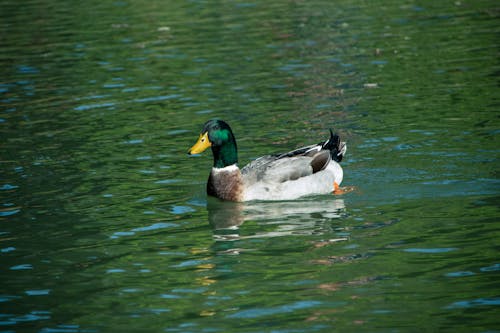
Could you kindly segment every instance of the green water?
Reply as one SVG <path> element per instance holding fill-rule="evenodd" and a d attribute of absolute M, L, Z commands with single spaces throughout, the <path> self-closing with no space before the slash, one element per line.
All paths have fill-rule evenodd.
<path fill-rule="evenodd" d="M 0 332 L 411 332 L 434 331 L 499 332 L 499 179 L 499 7 L 495 1 L 387 1 L 312 1 L 112 1 L 48 1 L 0 2 L 0 131 L 1 135 L 0 226 Z M 233 204 L 206 199 L 205 184 L 212 162 L 210 154 L 188 157 L 186 151 L 195 141 L 205 120 L 219 116 L 231 124 L 237 138 L 241 165 L 266 153 L 284 151 L 323 140 L 332 126 L 348 142 L 343 185 L 357 188 L 344 196 L 320 196 L 289 202 Z"/>

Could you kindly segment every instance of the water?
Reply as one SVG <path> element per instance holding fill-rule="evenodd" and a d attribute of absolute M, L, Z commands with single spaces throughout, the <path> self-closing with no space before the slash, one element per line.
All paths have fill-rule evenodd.
<path fill-rule="evenodd" d="M 498 105 L 498 9 L 495 2 L 425 2 L 419 5 L 397 1 L 370 4 L 362 1 L 252 2 L 156 1 L 72 3 L 27 1 L 22 5 L 0 2 L 1 44 L 0 120 L 2 147 L 0 230 L 0 332 L 277 332 L 498 331 L 499 292 L 498 225 Z M 187 157 L 186 152 L 196 139 L 204 121 L 217 116 L 231 123 L 238 140 L 241 164 L 266 153 L 283 151 L 322 140 L 332 126 L 348 141 L 344 185 L 358 188 L 345 196 L 319 196 L 291 202 L 234 204 L 208 200 L 204 192 L 211 156 Z"/>

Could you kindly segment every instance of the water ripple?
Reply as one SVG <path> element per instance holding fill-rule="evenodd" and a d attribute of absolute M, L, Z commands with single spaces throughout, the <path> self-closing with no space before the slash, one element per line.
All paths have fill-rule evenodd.
<path fill-rule="evenodd" d="M 136 234 L 136 232 L 141 232 L 152 231 L 161 229 L 165 228 L 169 228 L 178 226 L 179 225 L 175 223 L 171 223 L 159 222 L 161 223 L 157 223 L 147 226 L 135 228 L 130 231 L 120 231 L 113 233 L 113 235 L 109 237 L 112 239 L 116 239 L 120 237 L 127 236 L 132 236 Z"/>
<path fill-rule="evenodd" d="M 10 267 L 10 270 L 29 270 L 33 269 L 33 266 L 30 264 L 22 264 L 18 265 Z"/>
<path fill-rule="evenodd" d="M 10 190 L 18 188 L 19 187 L 15 185 L 5 184 L 1 186 L 0 185 L 0 190 Z"/>
<path fill-rule="evenodd" d="M 50 314 L 52 314 L 48 311 L 31 311 L 30 313 L 23 315 L 19 316 L 9 315 L 5 315 L 6 319 L 2 320 L 0 323 L 0 325 L 14 325 L 21 322 L 28 322 L 51 319 Z"/>
<path fill-rule="evenodd" d="M 116 105 L 115 104 L 114 102 L 107 102 L 105 103 L 101 103 L 91 104 L 81 105 L 77 107 L 74 108 L 75 111 L 85 111 L 100 108 L 112 107 Z"/>
<path fill-rule="evenodd" d="M 157 96 L 143 98 L 135 99 L 134 102 L 139 103 L 152 102 L 168 100 L 178 98 L 182 96 L 183 95 L 177 94 L 173 94 L 169 95 Z"/>
<path fill-rule="evenodd" d="M 12 300 L 21 298 L 20 296 L 6 295 L 0 295 L 0 303 L 5 302 L 11 301 Z"/>
<path fill-rule="evenodd" d="M 26 290 L 25 293 L 29 296 L 36 296 L 49 295 L 50 293 L 50 289 L 45 289 L 41 290 Z"/>
<path fill-rule="evenodd" d="M 93 330 L 87 330 L 81 329 L 79 325 L 66 324 L 62 324 L 60 325 L 59 325 L 54 328 L 44 328 L 40 330 L 40 333 L 68 333 L 79 332 L 77 333 L 90 332 L 94 333 L 97 331 Z"/>
<path fill-rule="evenodd" d="M 481 273 L 482 272 L 486 272 L 499 271 L 500 269 L 500 264 L 498 263 L 495 264 L 491 266 L 485 267 L 480 268 Z"/>
<path fill-rule="evenodd" d="M 172 292 L 177 293 L 185 293 L 192 294 L 190 293 L 196 294 L 200 294 L 206 291 L 207 289 L 208 288 L 201 287 L 199 288 L 183 288 L 173 289 Z"/>
<path fill-rule="evenodd" d="M 183 206 L 177 205 L 179 206 L 174 206 L 171 210 L 172 213 L 177 215 L 185 213 L 193 212 L 196 210 L 188 206 Z"/>
<path fill-rule="evenodd" d="M 165 228 L 174 227 L 178 226 L 178 224 L 172 223 L 156 223 L 154 224 L 149 226 L 132 229 L 133 232 L 139 232 L 156 230 Z"/>
<path fill-rule="evenodd" d="M 466 308 L 470 308 L 480 306 L 500 306 L 500 298 L 477 298 L 479 299 L 469 300 L 459 301 L 455 302 L 448 306 L 447 305 L 447 309 Z"/>
<path fill-rule="evenodd" d="M 235 313 L 228 316 L 230 318 L 255 318 L 259 317 L 279 314 L 292 312 L 298 310 L 305 309 L 318 306 L 323 303 L 319 301 L 299 301 L 289 305 L 285 305 L 271 308 L 262 308 L 243 310 Z"/>
<path fill-rule="evenodd" d="M 180 180 L 178 179 L 163 179 L 165 180 L 161 180 L 155 181 L 155 184 L 171 184 L 180 182 Z"/>
<path fill-rule="evenodd" d="M 445 276 L 450 277 L 463 277 L 475 275 L 475 273 L 470 271 L 458 271 L 456 272 L 452 272 L 445 274 Z"/>
<path fill-rule="evenodd" d="M 8 210 L 0 211 L 0 217 L 4 217 L 14 215 L 20 212 L 20 209 L 11 209 L 13 210 Z"/>
<path fill-rule="evenodd" d="M 405 252 L 416 253 L 433 253 L 431 254 L 440 253 L 444 253 L 454 251 L 458 249 L 456 248 L 407 248 L 409 249 L 404 249 Z"/>
<path fill-rule="evenodd" d="M 26 74 L 35 74 L 39 73 L 39 70 L 36 68 L 32 66 L 26 65 L 21 65 L 16 67 L 19 73 Z"/>
<path fill-rule="evenodd" d="M 1 254 L 2 253 L 6 253 L 11 252 L 16 250 L 16 248 L 14 247 L 8 247 L 0 249 Z"/>
<path fill-rule="evenodd" d="M 161 298 L 170 299 L 177 299 L 182 297 L 178 295 L 168 294 L 164 294 L 160 295 Z"/>
<path fill-rule="evenodd" d="M 195 266 L 198 266 L 206 262 L 205 260 L 188 260 L 178 264 L 170 266 L 172 267 L 179 268 Z"/>

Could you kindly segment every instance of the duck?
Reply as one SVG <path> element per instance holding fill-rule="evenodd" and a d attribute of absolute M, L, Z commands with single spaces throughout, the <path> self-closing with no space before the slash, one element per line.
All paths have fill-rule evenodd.
<path fill-rule="evenodd" d="M 257 200 L 267 201 L 276 200 L 294 200 L 306 196 L 328 194 L 341 194 L 340 185 L 343 179 L 343 170 L 340 164 L 346 152 L 347 146 L 345 142 L 340 141 L 340 137 L 330 129 L 330 136 L 326 141 L 303 147 L 284 153 L 271 154 L 260 157 L 252 161 L 241 169 L 238 166 L 238 152 L 236 140 L 232 130 L 225 121 L 218 119 L 211 119 L 205 123 L 196 142 L 188 151 L 188 155 L 198 155 L 211 147 L 213 158 L 213 166 L 209 175 L 206 189 L 208 195 L 227 201 L 243 202 Z"/>

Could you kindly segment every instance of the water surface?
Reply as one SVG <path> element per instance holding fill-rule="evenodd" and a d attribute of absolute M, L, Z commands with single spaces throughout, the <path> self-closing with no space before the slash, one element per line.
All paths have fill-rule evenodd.
<path fill-rule="evenodd" d="M 0 112 L 2 177 L 0 183 L 0 332 L 333 332 L 442 331 L 487 332 L 498 331 L 499 275 L 498 86 L 498 7 L 494 1 L 437 3 L 338 1 L 285 2 L 125 1 L 80 3 L 27 1 L 22 5 L 0 2 Z M 343 196 L 318 196 L 290 202 L 223 203 L 206 198 L 205 183 L 212 162 L 210 154 L 188 157 L 185 152 L 194 143 L 205 120 L 220 116 L 231 124 L 238 140 L 240 165 L 266 153 L 284 151 L 325 139 L 331 126 L 348 141 L 344 184 L 358 189 Z"/>

